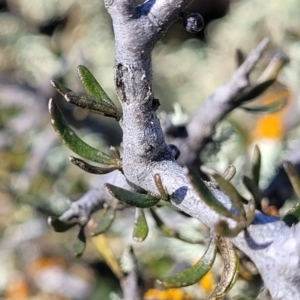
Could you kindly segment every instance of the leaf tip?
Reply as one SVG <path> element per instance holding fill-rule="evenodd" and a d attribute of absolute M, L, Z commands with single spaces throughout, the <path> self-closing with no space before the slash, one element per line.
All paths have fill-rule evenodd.
<path fill-rule="evenodd" d="M 82 253 L 76 252 L 72 252 L 72 255 L 77 258 L 79 258 L 84 254 Z"/>
<path fill-rule="evenodd" d="M 144 240 L 144 238 L 140 237 L 133 236 L 133 240 L 136 242 L 143 242 Z"/>
<path fill-rule="evenodd" d="M 49 227 L 50 226 L 51 228 L 52 224 L 52 218 L 50 215 L 47 219 L 47 223 Z"/>
<path fill-rule="evenodd" d="M 53 100 L 54 99 L 50 98 L 48 104 L 48 109 L 51 115 L 53 110 L 53 104 L 54 106 L 53 101 Z"/>
<path fill-rule="evenodd" d="M 57 85 L 55 80 L 50 80 L 50 84 L 55 88 L 57 88 Z"/>

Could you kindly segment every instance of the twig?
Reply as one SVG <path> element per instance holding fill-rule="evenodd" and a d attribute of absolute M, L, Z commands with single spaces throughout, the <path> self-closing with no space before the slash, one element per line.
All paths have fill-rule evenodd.
<path fill-rule="evenodd" d="M 246 59 L 235 72 L 230 80 L 224 85 L 219 88 L 214 94 L 207 98 L 190 120 L 186 126 L 186 137 L 181 138 L 177 137 L 173 139 L 168 138 L 168 142 L 176 145 L 180 149 L 181 154 L 177 162 L 181 165 L 188 165 L 195 164 L 200 153 L 211 140 L 215 130 L 216 125 L 227 115 L 234 109 L 243 103 L 242 98 L 243 92 L 250 86 L 249 75 L 258 62 L 267 46 L 270 39 L 266 38 L 261 41 L 257 47 L 252 50 Z"/>
<path fill-rule="evenodd" d="M 145 291 L 145 283 L 139 269 L 137 260 L 133 251 L 133 247 L 127 247 L 124 252 L 121 259 L 121 267 L 124 273 L 124 277 L 121 280 L 121 285 L 124 297 L 124 300 L 130 300 L 134 299 L 137 300 L 141 300 Z"/>
<path fill-rule="evenodd" d="M 174 160 L 169 148 L 165 143 L 163 133 L 155 111 L 157 107 L 152 90 L 152 77 L 150 52 L 155 43 L 178 16 L 178 13 L 188 1 L 175 0 L 171 2 L 159 0 L 146 2 L 137 8 L 132 1 L 117 0 L 113 1 L 106 0 L 105 4 L 112 18 L 116 42 L 115 71 L 115 81 L 117 93 L 123 109 L 123 117 L 120 123 L 123 130 L 123 164 L 124 174 L 128 180 L 155 195 L 159 195 L 153 178 L 154 174 L 160 174 L 163 185 L 173 205 L 212 228 L 221 220 L 226 220 L 231 228 L 236 226 L 236 222 L 221 217 L 201 200 L 195 192 L 182 169 Z M 256 265 L 263 278 L 265 283 L 273 298 L 278 299 L 296 298 L 300 296 L 300 281 L 298 267 L 300 259 L 298 241 L 300 226 L 289 228 L 279 219 L 257 212 L 254 221 L 246 231 L 242 231 L 237 237 L 232 239 L 233 243 L 248 255 Z M 268 41 L 264 40 L 245 63 L 228 86 L 228 90 L 216 92 L 231 98 L 235 95 L 231 91 L 241 91 L 248 86 L 248 75 L 259 58 Z M 225 206 L 231 210 L 232 205 L 227 196 L 217 190 L 213 190 L 214 196 Z M 218 114 L 219 119 L 224 116 L 224 111 L 229 111 L 231 107 Z M 210 117 L 207 111 L 204 118 Z M 233 106 L 237 104 L 235 99 Z"/>
<path fill-rule="evenodd" d="M 130 186 L 126 180 L 123 174 L 119 171 L 113 171 L 113 172 L 103 175 L 99 177 L 92 188 L 77 200 L 71 203 L 70 208 L 62 214 L 59 218 L 59 220 L 67 223 L 71 221 L 80 225 L 84 226 L 88 221 L 93 213 L 103 208 L 105 204 L 116 207 L 118 206 L 118 201 L 106 192 L 105 185 L 107 183 L 115 184 L 116 183 L 126 189 L 135 191 L 134 187 Z M 120 208 L 123 206 L 121 204 Z"/>

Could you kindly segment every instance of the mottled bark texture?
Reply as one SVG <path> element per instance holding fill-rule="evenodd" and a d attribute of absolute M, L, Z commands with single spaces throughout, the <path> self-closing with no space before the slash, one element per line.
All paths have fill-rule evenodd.
<path fill-rule="evenodd" d="M 155 111 L 157 104 L 152 87 L 151 50 L 173 22 L 179 17 L 179 13 L 188 5 L 190 1 L 184 0 L 150 0 L 137 7 L 134 1 L 128 0 L 106 0 L 105 5 L 112 19 L 116 43 L 115 66 L 115 80 L 116 90 L 123 109 L 123 117 L 120 123 L 123 130 L 123 162 L 124 174 L 128 181 L 154 195 L 159 195 L 153 177 L 156 173 L 160 174 L 164 186 L 173 205 L 193 217 L 198 219 L 210 228 L 214 228 L 215 224 L 223 218 L 204 203 L 193 189 L 182 168 L 175 162 L 169 147 L 165 144 L 163 132 Z M 299 226 L 289 228 L 279 219 L 257 212 L 254 222 L 245 230 L 232 240 L 236 246 L 247 254 L 257 266 L 267 288 L 274 299 L 281 299 L 300 298 L 299 257 Z M 227 90 L 222 88 L 217 92 L 219 97 L 208 100 L 206 105 L 214 108 L 207 111 L 199 120 L 209 123 L 201 130 L 209 135 L 211 131 L 212 119 L 221 119 L 235 104 L 222 102 L 226 95 L 247 86 L 247 76 L 238 76 L 232 81 L 232 85 Z M 227 207 L 231 209 L 232 205 L 227 196 L 218 190 L 214 190 L 215 197 Z M 230 226 L 236 226 L 235 221 L 227 220 Z M 191 127 L 200 125 L 196 122 L 189 123 Z M 199 147 L 196 138 L 194 147 Z M 220 111 L 215 115 L 217 107 Z"/>

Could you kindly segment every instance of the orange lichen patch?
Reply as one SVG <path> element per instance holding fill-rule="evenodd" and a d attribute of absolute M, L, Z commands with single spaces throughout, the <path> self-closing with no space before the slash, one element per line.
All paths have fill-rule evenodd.
<path fill-rule="evenodd" d="M 213 289 L 215 285 L 215 282 L 213 272 L 210 270 L 199 282 L 200 287 L 206 292 L 208 293 L 212 292 Z"/>
<path fill-rule="evenodd" d="M 258 121 L 254 132 L 255 139 L 267 138 L 272 139 L 282 139 L 284 136 L 284 130 L 280 115 L 281 114 L 278 113 L 270 115 L 261 117 Z"/>
<path fill-rule="evenodd" d="M 269 202 L 267 198 L 263 198 L 261 202 L 261 208 L 264 213 L 270 215 L 278 217 L 279 216 L 279 212 L 277 207 L 275 206 L 269 206 Z"/>
<path fill-rule="evenodd" d="M 288 102 L 282 109 L 275 113 L 261 116 L 258 120 L 252 134 L 252 141 L 255 140 L 264 138 L 271 139 L 283 139 L 285 134 L 284 122 L 285 116 L 290 107 Z M 287 89 L 283 88 L 278 91 L 276 87 L 266 94 L 262 99 L 262 104 L 267 105 L 275 103 L 280 100 L 285 99 L 288 101 L 291 97 L 291 93 Z"/>
<path fill-rule="evenodd" d="M 279 212 L 277 207 L 275 206 L 270 206 L 263 210 L 264 213 L 270 215 L 274 216 L 279 217 Z"/>
<path fill-rule="evenodd" d="M 20 276 L 14 276 L 9 282 L 7 287 L 5 291 L 5 299 L 14 300 L 23 300 L 28 299 L 28 298 L 30 294 L 30 290 L 29 286 L 24 277 Z"/>
<path fill-rule="evenodd" d="M 149 289 L 145 294 L 143 300 L 192 300 L 193 298 L 188 294 L 183 291 L 184 290 L 178 289 L 169 289 L 165 290 Z"/>

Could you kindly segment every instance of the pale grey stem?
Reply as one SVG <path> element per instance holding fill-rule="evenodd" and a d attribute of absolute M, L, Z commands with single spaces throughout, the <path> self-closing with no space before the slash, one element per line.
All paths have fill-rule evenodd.
<path fill-rule="evenodd" d="M 178 16 L 178 12 L 190 1 L 175 0 L 171 1 L 148 1 L 140 6 L 135 6 L 132 1 L 119 0 L 111 1 L 106 0 L 105 4 L 112 18 L 116 42 L 115 69 L 115 81 L 117 93 L 123 109 L 123 117 L 120 123 L 123 130 L 123 143 L 124 149 L 123 162 L 124 174 L 129 181 L 151 193 L 159 195 L 153 179 L 154 174 L 160 174 L 165 189 L 170 196 L 171 203 L 178 208 L 212 228 L 223 218 L 204 203 L 194 191 L 182 168 L 175 162 L 171 153 L 164 141 L 164 136 L 158 119 L 154 110 L 158 106 L 153 103 L 154 97 L 152 88 L 151 51 L 155 43 Z M 289 228 L 279 219 L 267 216 L 257 212 L 254 222 L 249 226 L 248 230 L 240 233 L 237 237 L 232 239 L 235 245 L 247 254 L 253 261 L 261 274 L 267 288 L 274 299 L 300 298 L 299 262 L 299 226 Z M 232 208 L 229 198 L 216 189 L 214 193 L 218 200 L 228 208 Z M 246 77 L 238 84 L 240 89 L 246 86 L 248 78 Z M 233 221 L 227 220 L 231 227 L 237 224 Z M 264 48 L 265 41 L 259 46 Z M 233 80 L 232 88 L 236 87 Z M 248 67 L 249 73 L 252 67 Z"/>
<path fill-rule="evenodd" d="M 129 185 L 125 177 L 121 172 L 116 170 L 112 172 L 98 177 L 98 178 L 93 187 L 76 201 L 72 202 L 68 210 L 65 211 L 59 218 L 61 221 L 69 223 L 69 222 L 73 222 L 83 226 L 88 222 L 92 214 L 97 211 L 103 208 L 105 204 L 118 208 L 123 208 L 122 204 L 119 205 L 117 201 L 110 194 L 106 192 L 105 185 L 107 183 L 114 184 L 122 187 L 128 190 L 136 191 L 133 187 Z"/>
<path fill-rule="evenodd" d="M 177 146 L 181 153 L 178 162 L 181 165 L 187 165 L 194 164 L 199 156 L 200 153 L 211 140 L 217 124 L 234 109 L 243 104 L 242 97 L 244 91 L 250 86 L 249 75 L 260 59 L 269 42 L 269 38 L 264 38 L 259 44 L 259 45 L 250 52 L 246 59 L 236 71 L 228 82 L 219 88 L 217 90 L 214 94 L 207 98 L 204 102 L 186 125 L 186 136 L 181 138 L 177 137 L 173 139 L 168 138 L 168 142 Z"/>

